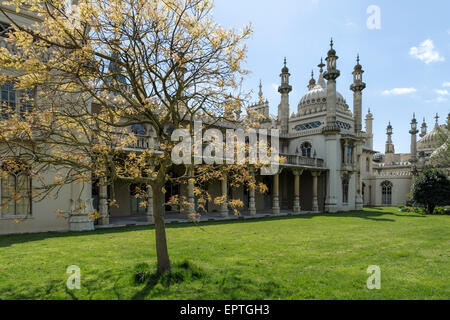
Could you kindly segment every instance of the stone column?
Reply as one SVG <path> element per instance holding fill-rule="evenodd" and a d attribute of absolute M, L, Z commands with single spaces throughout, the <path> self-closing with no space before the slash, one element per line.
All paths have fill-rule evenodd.
<path fill-rule="evenodd" d="M 105 178 L 101 178 L 99 182 L 99 216 L 100 214 L 99 223 L 101 225 L 108 225 L 109 223 L 109 210 L 107 200 L 107 196 L 108 187 Z"/>
<path fill-rule="evenodd" d="M 193 168 L 189 168 L 189 178 L 187 186 L 187 198 L 188 202 L 187 209 L 187 214 L 190 215 L 195 213 L 195 195 L 194 190 L 195 186 L 194 173 Z"/>
<path fill-rule="evenodd" d="M 280 214 L 279 194 L 279 175 L 277 172 L 277 174 L 273 176 L 273 214 Z"/>
<path fill-rule="evenodd" d="M 362 184 L 361 173 L 363 169 L 363 163 L 362 150 L 363 146 L 361 141 L 358 141 L 355 147 L 354 151 L 356 159 L 355 161 L 356 173 L 356 188 L 355 209 L 358 210 L 363 210 L 364 204 L 364 202 L 362 194 Z"/>
<path fill-rule="evenodd" d="M 146 216 L 147 222 L 154 223 L 153 206 L 153 190 L 151 186 L 148 186 L 147 189 L 148 198 L 147 203 L 147 209 Z"/>
<path fill-rule="evenodd" d="M 313 209 L 311 209 L 315 212 L 319 212 L 318 195 L 318 178 L 321 174 L 321 172 L 319 171 L 314 171 L 313 173 L 312 171 L 313 181 Z"/>
<path fill-rule="evenodd" d="M 255 189 L 254 187 L 250 187 L 249 190 L 249 213 L 251 216 L 255 216 L 256 214 L 256 208 L 255 193 Z M 251 168 L 251 174 L 253 179 L 255 179 L 255 173 L 253 168 Z"/>
<path fill-rule="evenodd" d="M 224 178 L 221 182 L 221 186 L 222 196 L 224 198 L 224 202 L 221 204 L 220 213 L 222 217 L 228 217 L 229 213 L 228 208 L 228 184 L 227 177 L 226 174 Z"/>
<path fill-rule="evenodd" d="M 301 212 L 300 193 L 300 176 L 302 175 L 303 171 L 304 170 L 293 170 L 293 173 L 295 177 L 295 182 L 294 186 L 295 190 L 294 199 L 294 205 L 293 207 L 294 213 L 299 213 Z"/>

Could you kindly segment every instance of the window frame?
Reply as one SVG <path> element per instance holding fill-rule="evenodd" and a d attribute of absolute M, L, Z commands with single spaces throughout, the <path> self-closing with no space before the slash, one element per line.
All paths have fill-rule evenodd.
<path fill-rule="evenodd" d="M 383 181 L 381 184 L 381 191 L 382 201 L 381 201 L 383 206 L 392 206 L 393 200 L 392 196 L 393 194 L 393 183 L 389 181 Z"/>
<path fill-rule="evenodd" d="M 16 90 L 14 81 L 7 81 L 0 85 L 0 119 L 4 120 L 9 119 L 10 115 L 15 114 L 19 115 L 22 118 L 24 118 L 26 114 L 30 114 L 35 106 L 37 92 L 36 89 L 37 88 Z M 7 97 L 5 101 L 3 97 Z"/>
<path fill-rule="evenodd" d="M 7 196 L 4 195 L 5 187 L 4 189 L 5 178 L 0 178 L 0 206 L 3 207 L 5 203 L 4 199 L 10 199 L 6 201 L 9 203 L 14 201 L 14 213 L 5 213 L 4 208 L 0 208 L 0 218 L 18 218 L 33 217 L 33 210 L 32 191 L 33 183 L 32 178 L 29 172 L 23 171 L 19 171 L 21 172 L 13 173 L 9 172 L 7 175 L 7 183 L 9 183 L 12 176 L 14 182 L 13 190 L 14 188 L 14 193 Z M 20 201 L 26 199 L 27 199 L 28 203 L 28 209 L 26 213 L 22 212 L 18 213 L 19 200 Z M 20 185 L 20 178 L 26 176 L 26 182 L 27 190 L 21 190 Z M 14 194 L 22 194 L 23 192 L 27 192 L 26 198 L 14 199 Z"/>

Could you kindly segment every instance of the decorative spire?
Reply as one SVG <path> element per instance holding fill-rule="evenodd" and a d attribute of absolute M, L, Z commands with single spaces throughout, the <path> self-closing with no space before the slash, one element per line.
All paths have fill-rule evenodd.
<path fill-rule="evenodd" d="M 311 74 L 311 78 L 309 82 L 308 89 L 311 90 L 315 87 L 316 83 L 315 79 L 314 78 L 314 71 L 312 70 Z"/>
<path fill-rule="evenodd" d="M 321 60 L 319 65 L 317 66 L 320 68 L 320 72 L 322 75 L 323 71 L 323 67 L 327 66 L 323 63 L 323 59 L 321 56 Z"/>
<path fill-rule="evenodd" d="M 289 73 L 289 69 L 287 67 L 287 60 L 285 56 L 284 61 L 284 67 L 282 69 L 282 73 Z"/>
<path fill-rule="evenodd" d="M 439 120 L 440 118 L 438 113 L 437 113 L 435 118 L 436 120 L 435 128 L 439 128 Z"/>
<path fill-rule="evenodd" d="M 336 54 L 336 52 L 333 47 L 334 45 L 333 38 L 331 38 L 330 45 L 330 49 L 328 53 L 329 58 L 331 56 L 335 56 Z"/>
<path fill-rule="evenodd" d="M 264 103 L 264 100 L 262 88 L 262 81 L 260 80 L 259 88 L 259 92 L 258 94 L 259 98 L 259 102 L 260 104 Z"/>

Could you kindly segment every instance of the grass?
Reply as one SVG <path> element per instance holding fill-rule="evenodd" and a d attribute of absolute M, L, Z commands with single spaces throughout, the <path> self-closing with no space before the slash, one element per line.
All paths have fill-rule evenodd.
<path fill-rule="evenodd" d="M 323 214 L 306 216 L 243 221 L 207 223 L 199 225 L 169 225 L 167 229 L 169 250 L 174 266 L 172 274 L 161 277 L 155 275 L 154 229 L 150 227 L 134 227 L 73 234 L 40 234 L 0 236 L 0 298 L 7 299 L 262 299 L 450 299 L 450 216 L 425 216 L 420 214 L 399 212 L 394 208 L 368 208 L 361 212 L 344 213 L 333 215 Z M 382 290 L 371 290 L 366 289 L 367 268 L 373 265 L 380 265 L 382 274 Z M 66 287 L 66 267 L 77 264 L 81 269 L 81 290 L 70 291 Z"/>

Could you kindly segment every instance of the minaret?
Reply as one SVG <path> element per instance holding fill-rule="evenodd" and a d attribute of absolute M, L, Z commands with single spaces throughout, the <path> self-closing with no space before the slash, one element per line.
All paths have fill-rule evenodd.
<path fill-rule="evenodd" d="M 366 133 L 368 138 L 366 143 L 368 147 L 372 150 L 373 148 L 373 122 L 374 118 L 372 114 L 370 109 L 369 109 L 365 119 L 366 125 Z"/>
<path fill-rule="evenodd" d="M 424 117 L 421 129 L 421 132 L 420 137 L 422 138 L 426 136 L 427 134 L 427 124 L 425 120 L 425 119 Z"/>
<path fill-rule="evenodd" d="M 333 40 L 331 40 L 327 58 L 326 57 L 327 67 L 327 71 L 325 72 L 324 77 L 327 81 L 327 111 L 326 124 L 323 129 L 323 133 L 325 136 L 327 160 L 326 161 L 326 165 L 328 170 L 327 179 L 327 188 L 326 192 L 327 196 L 325 203 L 325 211 L 332 213 L 339 211 L 339 205 L 342 201 L 343 197 L 342 196 L 341 164 L 342 152 L 340 142 L 340 129 L 337 124 L 336 109 L 337 96 L 336 87 L 336 79 L 340 76 L 340 72 L 336 67 L 337 58 L 336 52 L 333 48 Z"/>
<path fill-rule="evenodd" d="M 354 68 L 353 75 L 353 83 L 350 88 L 354 93 L 353 97 L 354 99 L 353 104 L 354 110 L 353 114 L 355 123 L 355 133 L 360 133 L 362 130 L 362 91 L 366 88 L 366 84 L 363 81 L 362 76 L 364 72 L 360 64 L 359 53 L 357 59 L 357 63 Z"/>
<path fill-rule="evenodd" d="M 311 90 L 315 87 L 316 83 L 315 79 L 314 78 L 314 71 L 312 71 L 311 74 L 311 78 L 309 82 L 308 89 Z"/>
<path fill-rule="evenodd" d="M 336 84 L 336 79 L 340 76 L 340 72 L 337 68 L 337 62 L 338 56 L 336 56 L 336 52 L 333 48 L 334 43 L 331 38 L 330 47 L 326 60 L 327 64 L 327 70 L 324 75 L 324 77 L 327 81 L 327 111 L 326 126 L 324 129 L 324 134 L 336 134 L 340 132 L 340 128 L 336 123 L 336 105 L 337 101 Z"/>
<path fill-rule="evenodd" d="M 390 122 L 389 121 L 389 125 L 387 127 L 387 138 L 385 154 L 393 154 L 395 153 L 395 149 L 392 141 L 393 129 L 393 128 Z"/>
<path fill-rule="evenodd" d="M 281 95 L 281 102 L 278 109 L 278 120 L 280 124 L 280 135 L 287 135 L 289 127 L 289 114 L 290 116 L 289 107 L 289 94 L 292 90 L 292 86 L 289 85 L 289 79 L 290 75 L 289 70 L 287 67 L 286 57 L 284 60 L 284 67 L 283 67 L 280 75 L 281 79 L 281 84 L 278 90 Z"/>
<path fill-rule="evenodd" d="M 417 161 L 417 133 L 420 133 L 417 129 L 418 124 L 414 113 L 413 118 L 411 124 L 411 128 L 410 132 L 411 136 L 411 157 L 410 161 L 412 165 L 412 170 L 414 174 L 417 172 L 417 165 L 416 167 Z"/>

